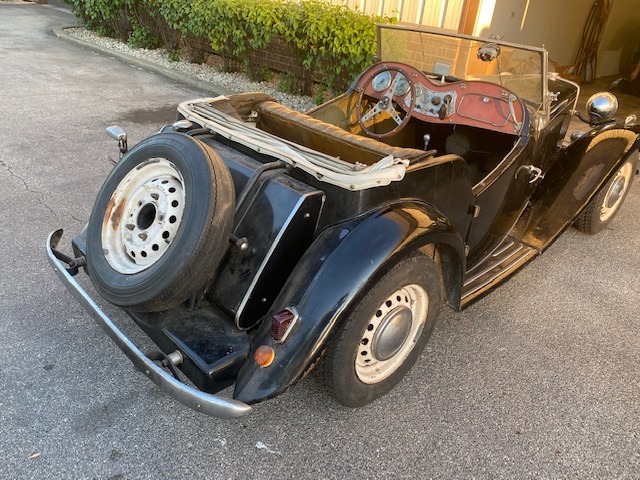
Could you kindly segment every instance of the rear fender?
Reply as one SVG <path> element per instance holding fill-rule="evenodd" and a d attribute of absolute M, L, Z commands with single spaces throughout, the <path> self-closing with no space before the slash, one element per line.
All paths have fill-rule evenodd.
<path fill-rule="evenodd" d="M 521 240 L 541 250 L 546 249 L 575 219 L 591 199 L 629 157 L 640 148 L 640 127 L 624 128 L 619 125 L 603 130 L 594 130 L 575 141 L 560 153 L 560 157 L 546 174 L 544 179 L 537 189 L 531 201 L 531 207 L 521 219 L 517 227 Z"/>
<path fill-rule="evenodd" d="M 421 202 L 408 201 L 385 207 L 347 222 L 325 229 L 316 239 L 295 268 L 254 338 L 250 357 L 241 370 L 237 378 L 234 397 L 248 403 L 261 401 L 281 393 L 302 376 L 319 356 L 333 331 L 372 286 L 401 259 L 430 244 L 436 245 L 440 264 L 447 268 L 447 274 L 442 276 L 453 307 L 459 306 L 460 292 L 465 264 L 463 239 L 449 221 L 434 208 Z M 294 306 L 300 318 L 284 343 L 276 343 L 270 333 L 272 313 Z M 259 368 L 253 360 L 254 351 L 261 345 L 271 346 L 275 351 L 275 360 L 266 368 Z"/>

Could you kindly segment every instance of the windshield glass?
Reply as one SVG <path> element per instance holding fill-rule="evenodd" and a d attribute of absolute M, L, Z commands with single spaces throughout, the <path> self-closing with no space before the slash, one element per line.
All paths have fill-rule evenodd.
<path fill-rule="evenodd" d="M 379 36 L 378 55 L 380 61 L 394 61 L 406 63 L 427 73 L 450 76 L 466 80 L 483 80 L 502 85 L 523 99 L 539 107 L 543 104 L 543 74 L 544 50 L 540 48 L 517 46 L 495 40 L 482 40 L 442 33 L 422 31 L 400 26 L 379 26 Z"/>

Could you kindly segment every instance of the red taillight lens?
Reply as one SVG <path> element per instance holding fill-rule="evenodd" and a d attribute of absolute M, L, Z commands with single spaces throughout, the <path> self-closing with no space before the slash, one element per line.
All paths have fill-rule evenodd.
<path fill-rule="evenodd" d="M 284 341 L 297 317 L 296 313 L 288 309 L 285 309 L 275 313 L 272 317 L 271 334 L 276 341 Z"/>

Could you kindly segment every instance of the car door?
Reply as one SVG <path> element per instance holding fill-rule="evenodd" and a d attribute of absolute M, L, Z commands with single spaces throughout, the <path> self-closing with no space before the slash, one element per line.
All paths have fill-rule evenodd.
<path fill-rule="evenodd" d="M 533 163 L 533 153 L 535 141 L 528 134 L 520 137 L 512 149 L 497 166 L 475 185 L 473 190 L 476 198 L 473 214 L 474 218 L 470 226 L 467 237 L 467 246 L 469 250 L 467 261 L 467 269 L 475 266 L 495 250 L 513 227 L 527 205 L 535 180 L 540 177 L 541 172 Z"/>

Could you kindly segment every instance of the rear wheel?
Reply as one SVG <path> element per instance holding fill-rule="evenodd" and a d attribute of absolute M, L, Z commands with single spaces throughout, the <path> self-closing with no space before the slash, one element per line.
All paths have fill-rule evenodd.
<path fill-rule="evenodd" d="M 431 334 L 439 308 L 441 296 L 441 283 L 439 271 L 432 259 L 419 254 L 403 260 L 385 275 L 365 296 L 336 334 L 334 339 L 320 365 L 320 375 L 327 391 L 342 404 L 352 407 L 365 405 L 383 395 L 396 385 L 410 369 L 424 348 Z"/>
<path fill-rule="evenodd" d="M 225 164 L 211 148 L 194 138 L 174 132 L 153 135 L 134 147 L 113 169 L 99 192 L 89 221 L 87 233 L 87 263 L 89 273 L 98 293 L 111 303 L 134 310 L 155 311 L 168 309 L 184 301 L 209 280 L 227 249 L 232 226 L 235 197 L 231 176 Z"/>
<path fill-rule="evenodd" d="M 615 174 L 590 201 L 575 221 L 574 225 L 577 229 L 589 234 L 595 234 L 600 232 L 608 226 L 618 212 L 628 193 L 633 181 L 637 163 L 638 154 L 636 151 L 618 170 Z"/>

